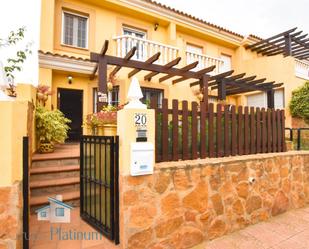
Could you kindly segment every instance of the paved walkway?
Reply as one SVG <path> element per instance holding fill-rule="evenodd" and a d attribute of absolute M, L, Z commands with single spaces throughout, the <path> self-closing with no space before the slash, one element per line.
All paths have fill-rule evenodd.
<path fill-rule="evenodd" d="M 256 224 L 234 233 L 222 237 L 195 247 L 191 249 L 309 249 L 309 207 L 291 211 L 273 218 L 266 222 Z M 120 249 L 105 238 L 96 238 L 96 231 L 79 218 L 79 209 L 77 208 L 71 212 L 71 224 L 50 224 L 49 222 L 37 221 L 36 216 L 32 215 L 30 221 L 30 231 L 32 238 L 30 241 L 30 249 Z M 78 232 L 83 232 L 87 239 L 74 239 L 74 231 L 76 237 Z M 70 230 L 73 240 L 68 239 Z M 87 236 L 92 236 L 93 240 L 89 240 Z"/>
<path fill-rule="evenodd" d="M 52 224 L 48 221 L 37 221 L 36 215 L 31 215 L 30 222 L 30 249 L 120 249 L 111 242 L 97 233 L 96 230 L 91 227 L 80 218 L 79 213 L 79 208 L 76 208 L 71 211 L 71 223 L 67 224 Z"/>
<path fill-rule="evenodd" d="M 196 247 L 194 249 L 309 249 L 309 207 L 293 210 L 273 218 L 266 222 L 259 223 L 234 233 L 222 237 Z"/>

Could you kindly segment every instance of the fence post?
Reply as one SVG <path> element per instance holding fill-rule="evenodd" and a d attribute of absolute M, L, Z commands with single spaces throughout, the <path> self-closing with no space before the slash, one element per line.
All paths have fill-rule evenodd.
<path fill-rule="evenodd" d="M 125 209 L 125 195 L 129 188 L 130 188 L 129 183 L 142 179 L 146 176 L 131 176 L 131 145 L 136 142 L 137 137 L 138 133 L 137 131 L 140 127 L 139 119 L 141 116 L 147 119 L 142 121 L 143 128 L 146 132 L 147 142 L 151 143 L 155 146 L 155 111 L 152 109 L 130 108 L 126 108 L 117 112 L 117 134 L 119 137 L 119 214 L 120 212 L 119 222 L 120 240 L 121 248 L 128 248 L 128 241 L 130 234 L 128 229 L 129 225 L 127 219 L 122 215 Z M 144 142 L 140 142 L 137 144 L 141 144 Z M 129 104 L 126 106 L 133 106 Z M 144 153 L 143 151 L 138 153 Z M 129 91 L 130 93 L 131 85 Z"/>
<path fill-rule="evenodd" d="M 300 150 L 301 148 L 301 130 L 299 127 L 297 130 L 297 150 Z"/>

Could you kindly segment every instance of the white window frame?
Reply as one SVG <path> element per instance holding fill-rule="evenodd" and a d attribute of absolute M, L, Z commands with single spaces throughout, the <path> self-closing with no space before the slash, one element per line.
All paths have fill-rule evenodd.
<path fill-rule="evenodd" d="M 89 37 L 89 16 L 85 15 L 77 14 L 77 13 L 65 10 L 63 10 L 62 13 L 62 20 L 61 37 L 61 45 L 67 46 L 80 49 L 84 49 L 88 50 L 89 49 L 88 47 L 89 41 L 88 43 Z M 75 16 L 81 17 L 86 19 L 86 40 L 85 47 L 81 47 L 73 45 L 67 44 L 64 41 L 64 22 L 65 14 L 69 14 Z"/>
<path fill-rule="evenodd" d="M 43 218 L 46 218 L 47 216 L 47 212 L 46 211 L 42 211 L 40 216 Z"/>
<path fill-rule="evenodd" d="M 147 37 L 147 32 L 141 29 L 129 27 L 125 25 L 123 25 L 122 28 L 122 34 L 125 35 L 124 32 L 126 30 L 131 31 L 133 33 L 138 33 L 144 35 L 144 37 L 142 38 L 138 37 L 134 35 L 132 36 L 134 37 L 142 39 L 145 39 L 146 41 Z"/>

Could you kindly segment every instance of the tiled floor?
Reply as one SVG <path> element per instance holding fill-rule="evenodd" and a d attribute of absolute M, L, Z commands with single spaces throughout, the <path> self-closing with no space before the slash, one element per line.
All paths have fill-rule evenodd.
<path fill-rule="evenodd" d="M 198 247 L 194 247 L 197 249 L 309 249 L 309 207 L 291 211 L 273 218 L 267 222 L 263 222 L 249 227 L 229 235 L 216 239 Z"/>
<path fill-rule="evenodd" d="M 79 212 L 79 208 L 75 208 L 75 209 L 71 211 L 71 223 L 67 224 L 52 224 L 46 221 L 37 221 L 36 215 L 31 215 L 30 222 L 30 249 L 120 249 L 116 246 L 112 242 L 101 236 L 90 226 L 80 219 Z"/>

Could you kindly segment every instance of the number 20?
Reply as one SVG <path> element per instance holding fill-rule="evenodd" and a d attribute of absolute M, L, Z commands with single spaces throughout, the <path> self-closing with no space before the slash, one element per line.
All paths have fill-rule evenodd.
<path fill-rule="evenodd" d="M 135 125 L 146 125 L 147 121 L 147 119 L 146 115 L 137 114 L 135 117 Z"/>

